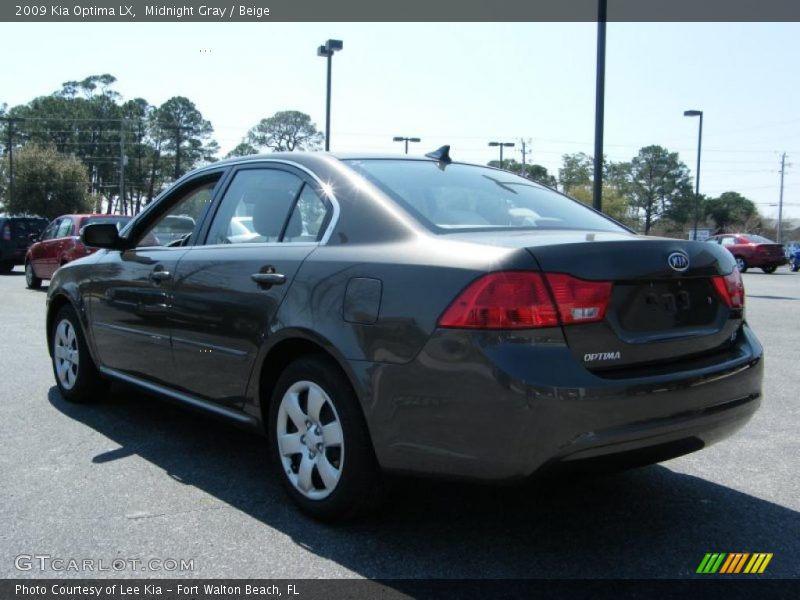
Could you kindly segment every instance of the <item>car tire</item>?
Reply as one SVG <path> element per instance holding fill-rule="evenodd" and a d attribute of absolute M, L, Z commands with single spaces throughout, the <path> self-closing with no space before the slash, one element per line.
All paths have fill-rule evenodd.
<path fill-rule="evenodd" d="M 740 256 L 736 256 L 735 258 L 737 267 L 740 272 L 741 273 L 745 273 L 747 271 L 748 267 L 746 260 L 742 257 Z"/>
<path fill-rule="evenodd" d="M 792 262 L 790 266 L 790 270 L 793 272 L 798 272 L 796 271 L 800 270 L 800 262 Z"/>
<path fill-rule="evenodd" d="M 326 357 L 315 355 L 299 359 L 289 365 L 280 376 L 271 396 L 268 426 L 270 453 L 288 495 L 302 511 L 314 518 L 325 521 L 339 521 L 351 519 L 375 507 L 382 493 L 382 478 L 359 403 L 349 382 L 335 363 Z"/>
<path fill-rule="evenodd" d="M 7 274 L 11 272 L 13 270 L 14 266 L 13 262 L 7 261 L 0 261 L 0 274 Z"/>
<path fill-rule="evenodd" d="M 77 314 L 71 305 L 65 305 L 58 312 L 53 322 L 51 336 L 53 372 L 60 392 L 66 401 L 77 403 L 87 403 L 99 400 L 107 390 L 109 384 L 101 376 L 89 352 Z"/>
<path fill-rule="evenodd" d="M 36 276 L 31 263 L 29 261 L 25 263 L 25 276 L 26 284 L 27 288 L 32 289 L 37 289 L 41 287 L 42 279 Z"/>
<path fill-rule="evenodd" d="M 775 272 L 777 268 L 776 266 L 769 266 L 767 267 L 763 267 L 761 268 L 763 272 L 767 274 L 771 274 Z"/>

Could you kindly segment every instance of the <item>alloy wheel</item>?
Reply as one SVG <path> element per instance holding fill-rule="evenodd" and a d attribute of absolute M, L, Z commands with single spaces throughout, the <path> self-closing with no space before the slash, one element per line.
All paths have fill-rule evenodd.
<path fill-rule="evenodd" d="M 314 500 L 324 499 L 334 491 L 341 478 L 345 455 L 343 429 L 336 409 L 328 394 L 318 384 L 308 381 L 298 381 L 287 389 L 280 402 L 277 421 L 277 444 L 283 469 L 292 486 L 305 497 Z"/>
<path fill-rule="evenodd" d="M 53 359 L 56 367 L 56 371 L 60 384 L 67 390 L 71 390 L 75 385 L 77 378 L 80 359 L 78 345 L 78 341 L 75 330 L 71 322 L 67 319 L 62 319 L 57 326 L 54 339 Z"/>

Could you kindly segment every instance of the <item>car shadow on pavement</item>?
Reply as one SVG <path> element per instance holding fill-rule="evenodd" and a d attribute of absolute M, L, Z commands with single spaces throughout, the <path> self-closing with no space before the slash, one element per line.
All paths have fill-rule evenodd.
<path fill-rule="evenodd" d="M 266 458 L 265 439 L 115 383 L 107 399 L 95 405 L 75 405 L 65 402 L 55 387 L 50 389 L 48 399 L 59 412 L 94 429 L 118 444 L 120 448 L 95 456 L 75 454 L 74 459 L 105 463 L 135 454 L 155 465 L 176 481 L 195 487 L 292 538 L 296 544 L 359 575 L 370 578 L 572 578 L 576 577 L 675 578 L 692 576 L 706 552 L 773 552 L 767 576 L 800 577 L 800 512 L 660 465 L 604 476 L 550 477 L 519 486 L 493 487 L 413 479 L 391 481 L 388 499 L 380 512 L 361 521 L 335 526 L 318 523 L 301 515 L 291 506 Z M 719 465 L 725 469 L 735 469 L 737 465 Z"/>

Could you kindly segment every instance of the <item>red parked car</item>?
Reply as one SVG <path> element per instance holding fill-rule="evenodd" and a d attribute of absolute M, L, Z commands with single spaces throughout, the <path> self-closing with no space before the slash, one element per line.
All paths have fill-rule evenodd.
<path fill-rule="evenodd" d="M 740 272 L 744 272 L 751 267 L 759 267 L 766 273 L 773 273 L 781 265 L 786 264 L 786 259 L 782 245 L 759 235 L 738 233 L 729 233 L 708 237 L 708 242 L 720 244 L 730 251 L 734 255 Z"/>
<path fill-rule="evenodd" d="M 38 240 L 27 251 L 24 262 L 26 282 L 28 288 L 34 289 L 39 287 L 43 279 L 51 279 L 56 270 L 61 266 L 71 261 L 93 253 L 97 249 L 84 246 L 79 237 L 81 229 L 89 223 L 116 223 L 119 229 L 133 217 L 128 216 L 99 214 L 65 215 L 52 221 L 42 233 Z"/>

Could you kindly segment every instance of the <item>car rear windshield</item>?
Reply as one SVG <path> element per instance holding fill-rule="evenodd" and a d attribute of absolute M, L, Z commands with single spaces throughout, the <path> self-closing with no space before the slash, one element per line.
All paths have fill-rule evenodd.
<path fill-rule="evenodd" d="M 607 231 L 625 231 L 623 227 L 597 213 L 580 203 L 536 183 L 505 171 L 477 166 L 454 163 L 448 164 L 419 160 L 373 159 L 352 159 L 344 162 L 404 207 L 428 228 L 439 233 L 454 231 L 494 229 L 577 229 Z"/>
<path fill-rule="evenodd" d="M 752 243 L 763 244 L 774 244 L 774 241 L 759 235 L 749 234 L 745 237 Z"/>

